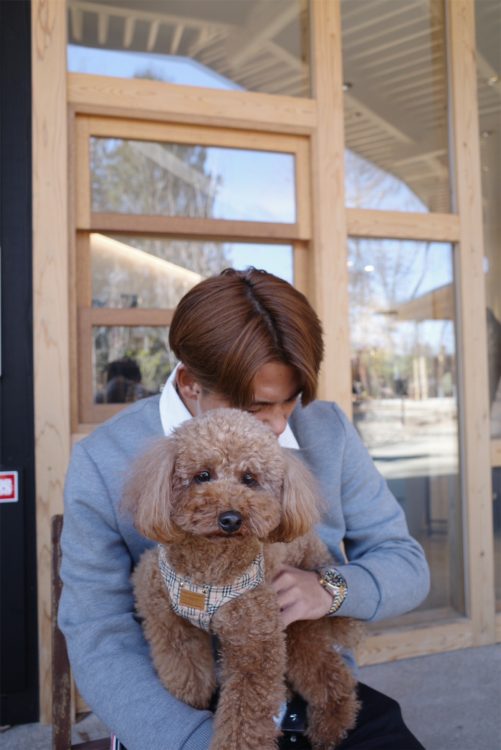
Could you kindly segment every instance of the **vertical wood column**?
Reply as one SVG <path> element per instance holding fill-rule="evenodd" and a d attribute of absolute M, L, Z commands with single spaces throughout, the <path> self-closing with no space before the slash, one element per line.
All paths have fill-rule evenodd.
<path fill-rule="evenodd" d="M 50 559 L 50 517 L 57 512 L 61 512 L 63 485 L 70 449 L 70 435 L 68 329 L 69 314 L 68 293 L 68 218 L 66 56 L 66 3 L 56 0 L 32 0 L 33 164 L 33 270 L 34 308 L 34 370 L 37 524 L 40 708 L 40 721 L 49 722 L 51 717 L 51 672 Z"/>
<path fill-rule="evenodd" d="M 490 457 L 485 285 L 483 262 L 482 201 L 476 77 L 474 0 L 447 0 L 447 19 L 452 135 L 451 151 L 455 184 L 455 208 L 460 218 L 460 240 L 455 256 L 460 376 L 460 429 L 464 511 L 467 612 L 473 623 L 473 642 L 477 645 L 494 642 L 495 636 L 495 622 L 492 495 Z"/>
<path fill-rule="evenodd" d="M 320 380 L 320 397 L 337 401 L 351 417 L 350 343 L 346 219 L 344 181 L 344 130 L 340 0 L 312 0 L 311 5 L 312 43 L 312 72 L 313 92 L 317 106 L 317 128 L 312 138 L 313 234 L 315 293 L 314 302 L 325 329 L 325 358 Z"/>

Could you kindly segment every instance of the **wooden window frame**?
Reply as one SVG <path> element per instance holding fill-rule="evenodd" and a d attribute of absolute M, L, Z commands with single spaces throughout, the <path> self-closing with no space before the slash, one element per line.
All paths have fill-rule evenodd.
<path fill-rule="evenodd" d="M 491 466 L 494 468 L 501 468 L 501 439 L 491 439 Z"/>
<path fill-rule="evenodd" d="M 113 233 L 168 238 L 200 238 L 225 241 L 288 243 L 293 247 L 295 285 L 303 291 L 307 288 L 307 251 L 311 239 L 309 158 L 309 144 L 306 136 L 195 125 L 113 117 L 95 116 L 74 112 L 70 134 L 70 150 L 74 155 L 74 193 L 73 198 L 76 238 L 74 245 L 74 285 L 73 296 L 76 300 L 77 314 L 73 321 L 73 340 L 71 369 L 73 373 L 71 400 L 73 433 L 87 432 L 101 422 L 119 412 L 127 404 L 98 404 L 94 402 L 92 362 L 92 330 L 94 326 L 161 327 L 170 325 L 173 310 L 136 308 L 131 309 L 93 308 L 90 249 L 88 240 L 91 232 Z M 90 141 L 92 137 L 115 138 L 219 147 L 289 154 L 295 159 L 294 189 L 296 220 L 292 223 L 218 219 L 102 212 L 93 212 L 91 208 Z"/>

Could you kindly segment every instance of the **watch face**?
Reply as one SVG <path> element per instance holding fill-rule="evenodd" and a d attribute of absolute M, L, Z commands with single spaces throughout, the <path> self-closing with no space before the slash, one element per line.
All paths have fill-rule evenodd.
<path fill-rule="evenodd" d="M 326 569 L 321 569 L 320 573 L 325 583 L 341 588 L 346 587 L 346 582 L 344 578 L 334 569 L 328 568 L 324 568 Z"/>
<path fill-rule="evenodd" d="M 319 581 L 325 590 L 332 595 L 333 599 L 332 605 L 329 614 L 334 614 L 339 608 L 346 597 L 347 591 L 346 581 L 337 570 L 330 568 L 323 568 L 317 571 L 320 576 Z"/>

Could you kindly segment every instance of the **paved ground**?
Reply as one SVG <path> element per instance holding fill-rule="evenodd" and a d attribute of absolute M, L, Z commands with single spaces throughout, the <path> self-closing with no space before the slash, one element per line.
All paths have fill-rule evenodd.
<path fill-rule="evenodd" d="M 427 750 L 501 750 L 501 645 L 458 651 L 363 668 L 361 679 L 377 689 L 390 695 L 399 701 L 407 724 Z"/>
<path fill-rule="evenodd" d="M 364 668 L 360 674 L 363 681 L 395 698 L 400 702 L 406 722 L 427 750 L 501 750 L 501 646 L 488 646 L 407 660 Z M 0 734 L 0 750 L 50 750 L 51 727 L 37 724 L 14 727 Z M 105 731 L 95 716 L 89 716 L 75 727 L 74 742 L 101 737 Z"/>

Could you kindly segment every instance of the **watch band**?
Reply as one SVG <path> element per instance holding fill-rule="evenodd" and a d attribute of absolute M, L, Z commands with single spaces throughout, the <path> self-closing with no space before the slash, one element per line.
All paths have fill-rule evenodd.
<path fill-rule="evenodd" d="M 336 568 L 325 566 L 315 570 L 319 577 L 319 583 L 328 593 L 332 595 L 333 599 L 331 607 L 328 613 L 329 616 L 337 612 L 346 598 L 348 588 L 344 577 L 338 572 Z"/>

